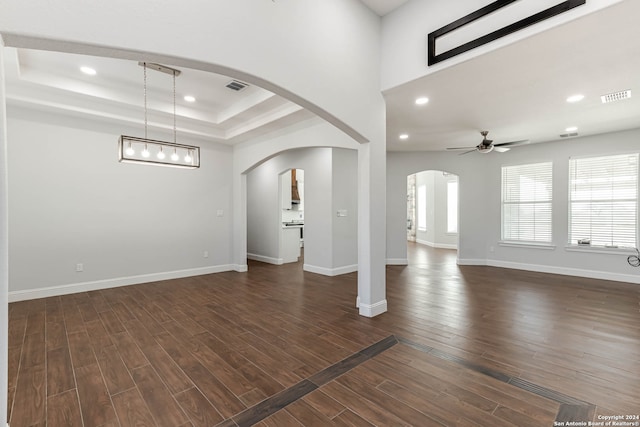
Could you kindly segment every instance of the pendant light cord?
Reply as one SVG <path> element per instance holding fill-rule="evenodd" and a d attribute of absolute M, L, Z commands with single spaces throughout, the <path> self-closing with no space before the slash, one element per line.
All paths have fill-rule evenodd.
<path fill-rule="evenodd" d="M 176 132 L 176 73 L 174 70 L 173 75 L 173 139 L 174 145 L 177 141 Z"/>
<path fill-rule="evenodd" d="M 147 102 L 147 66 L 145 61 L 143 65 L 144 73 L 144 126 L 144 136 L 146 140 L 148 135 L 147 131 L 148 123 Z"/>

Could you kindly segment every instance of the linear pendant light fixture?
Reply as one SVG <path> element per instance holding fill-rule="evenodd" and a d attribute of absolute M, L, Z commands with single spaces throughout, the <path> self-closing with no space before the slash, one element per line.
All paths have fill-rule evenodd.
<path fill-rule="evenodd" d="M 125 163 L 135 163 L 194 169 L 200 167 L 200 147 L 176 143 L 176 77 L 180 75 L 181 71 L 160 64 L 140 62 L 138 64 L 144 68 L 144 138 L 121 135 L 118 144 L 119 161 Z M 147 68 L 173 75 L 173 142 L 154 140 L 147 138 L 148 122 L 147 97 Z"/>

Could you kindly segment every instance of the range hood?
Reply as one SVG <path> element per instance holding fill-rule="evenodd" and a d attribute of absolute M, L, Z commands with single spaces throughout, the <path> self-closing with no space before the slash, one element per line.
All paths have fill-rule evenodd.
<path fill-rule="evenodd" d="M 300 202 L 300 197 L 298 189 L 298 184 L 296 176 L 296 169 L 291 169 L 291 202 L 294 204 L 299 204 Z"/>

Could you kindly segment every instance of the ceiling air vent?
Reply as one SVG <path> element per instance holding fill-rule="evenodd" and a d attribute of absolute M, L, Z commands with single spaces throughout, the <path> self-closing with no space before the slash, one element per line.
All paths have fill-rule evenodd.
<path fill-rule="evenodd" d="M 571 133 L 560 134 L 559 136 L 563 138 L 579 136 L 577 132 L 573 132 Z"/>
<path fill-rule="evenodd" d="M 627 99 L 631 97 L 631 90 L 623 90 L 625 91 L 621 91 L 604 95 L 601 96 L 601 100 L 603 104 L 605 103 L 609 103 L 622 100 Z"/>
<path fill-rule="evenodd" d="M 226 87 L 232 90 L 236 91 L 240 91 L 244 89 L 249 85 L 245 83 L 235 80 L 233 80 L 226 84 Z"/>

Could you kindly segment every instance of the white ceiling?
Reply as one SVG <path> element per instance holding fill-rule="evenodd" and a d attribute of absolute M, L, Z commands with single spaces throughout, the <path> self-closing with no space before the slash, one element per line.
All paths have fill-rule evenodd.
<path fill-rule="evenodd" d="M 361 0 L 363 3 L 380 16 L 383 16 L 397 8 L 409 0 Z"/>
<path fill-rule="evenodd" d="M 557 140 L 568 126 L 577 126 L 580 136 L 640 127 L 640 1 L 627 0 L 601 11 L 384 92 L 387 105 L 387 149 L 391 151 L 424 150 L 444 150 L 449 147 L 473 147 L 481 141 L 480 130 L 488 130 L 495 143 L 526 139 L 534 143 Z M 132 61 L 41 51 L 6 48 L 7 94 L 9 105 L 65 112 L 75 116 L 102 119 L 143 129 L 143 69 Z M 251 86 L 238 93 L 224 87 L 232 78 L 183 68 L 182 73 L 176 80 L 178 134 L 229 144 L 234 144 L 312 118 L 312 114 L 297 105 L 261 88 Z M 148 70 L 148 91 L 149 131 L 171 130 L 173 109 L 172 79 L 170 75 Z M 362 0 L 381 15 L 402 4 L 407 0 Z M 634 91 L 631 99 L 604 105 L 600 103 L 600 95 L 626 89 Z M 583 93 L 586 99 L 576 104 L 567 104 L 565 98 L 576 93 Z M 84 65 L 96 68 L 97 76 L 86 76 L 78 68 Z M 413 103 L 417 96 L 428 96 L 431 102 L 419 107 Z M 196 103 L 187 103 L 182 97 L 188 94 L 197 97 Z M 397 136 L 402 133 L 410 134 L 408 140 L 400 141 Z"/>
<path fill-rule="evenodd" d="M 134 61 L 37 50 L 6 48 L 7 94 L 9 106 L 13 105 L 67 113 L 76 116 L 102 119 L 139 128 L 141 137 L 144 131 L 144 68 Z M 176 123 L 178 135 L 182 135 L 229 144 L 240 142 L 313 117 L 313 115 L 292 102 L 256 86 L 249 86 L 237 92 L 224 87 L 233 80 L 226 76 L 196 70 L 180 68 L 181 73 L 176 79 Z M 153 132 L 173 130 L 173 79 L 171 75 L 147 68 L 147 107 L 149 138 L 160 138 Z M 83 66 L 88 66 L 96 70 L 97 74 L 93 76 L 83 74 L 79 69 Z M 196 97 L 196 102 L 190 103 L 184 100 L 185 94 Z"/>
<path fill-rule="evenodd" d="M 387 91 L 384 95 L 387 105 L 387 151 L 443 150 L 449 147 L 473 147 L 482 141 L 480 130 L 490 130 L 489 138 L 496 143 L 528 139 L 532 143 L 559 140 L 567 127 L 578 126 L 578 135 L 583 136 L 640 127 L 640 1 L 628 0 L 566 24 Z M 631 99 L 602 105 L 600 95 L 628 89 L 633 90 Z M 585 95 L 584 101 L 574 104 L 566 103 L 566 97 L 579 93 Z M 419 96 L 427 96 L 430 100 L 428 104 L 418 107 L 413 101 Z M 410 138 L 402 142 L 398 136 L 404 132 Z"/>

